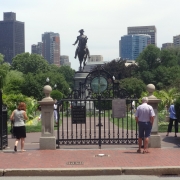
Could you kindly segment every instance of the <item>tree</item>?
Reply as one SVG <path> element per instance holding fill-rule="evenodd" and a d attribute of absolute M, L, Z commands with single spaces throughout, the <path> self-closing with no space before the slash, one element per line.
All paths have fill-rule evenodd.
<path fill-rule="evenodd" d="M 63 74 L 64 77 L 67 82 L 71 88 L 72 90 L 73 88 L 74 82 L 74 78 L 75 70 L 72 69 L 68 66 L 61 66 L 58 71 L 59 73 Z"/>
<path fill-rule="evenodd" d="M 3 87 L 3 91 L 4 93 L 17 94 L 21 93 L 21 89 L 23 84 L 25 80 L 22 72 L 16 71 L 15 71 L 12 70 L 8 72 L 5 78 L 5 85 Z"/>
<path fill-rule="evenodd" d="M 162 65 L 166 67 L 177 66 L 178 64 L 178 59 L 175 53 L 172 49 L 163 49 L 162 51 L 161 49 L 160 57 L 161 65 Z"/>
<path fill-rule="evenodd" d="M 142 71 L 147 71 L 152 70 L 160 65 L 160 49 L 156 47 L 153 45 L 148 45 L 139 56 L 136 61 L 137 61 L 139 69 L 137 70 Z"/>
<path fill-rule="evenodd" d="M 3 87 L 5 83 L 5 78 L 10 68 L 10 65 L 7 63 L 5 63 L 3 58 L 5 57 L 1 54 L 0 55 L 0 85 L 1 87 L 0 88 L 4 88 Z"/>
<path fill-rule="evenodd" d="M 2 64 L 4 60 L 4 56 L 0 53 L 0 64 Z"/>
<path fill-rule="evenodd" d="M 51 97 L 54 99 L 61 100 L 63 98 L 63 94 L 59 91 L 57 90 L 53 90 L 51 93 Z"/>
<path fill-rule="evenodd" d="M 136 95 L 137 98 L 140 98 L 142 93 L 142 92 L 146 90 L 146 86 L 143 82 L 143 81 L 136 78 L 126 78 L 120 81 L 120 87 L 125 89 L 130 95 Z"/>
<path fill-rule="evenodd" d="M 106 70 L 108 72 L 118 80 L 123 79 L 129 77 L 131 77 L 132 74 L 131 74 L 133 71 L 135 67 L 135 66 L 132 65 L 131 67 L 126 67 L 125 65 L 126 61 L 122 60 L 122 59 L 118 60 L 112 60 L 112 61 L 107 63 L 103 66 L 104 70 Z"/>
<path fill-rule="evenodd" d="M 56 73 L 56 74 L 52 72 L 47 72 L 49 73 L 43 73 L 35 74 L 29 73 L 25 75 L 25 81 L 22 87 L 22 93 L 27 96 L 32 96 L 37 99 L 40 100 L 44 97 L 43 88 L 47 83 L 46 80 L 47 76 L 48 78 L 49 76 L 50 82 L 48 83 L 53 89 L 55 84 L 57 85 L 56 89 L 65 95 L 67 95 L 69 91 L 69 86 L 65 80 L 64 76 L 62 74 Z"/>
<path fill-rule="evenodd" d="M 42 72 L 44 73 L 49 71 L 50 69 L 50 67 L 47 61 L 41 56 L 37 54 L 21 53 L 23 54 L 18 54 L 17 56 L 13 58 L 12 63 L 11 69 L 16 70 L 22 72 L 24 74 L 31 73 L 36 74 Z"/>

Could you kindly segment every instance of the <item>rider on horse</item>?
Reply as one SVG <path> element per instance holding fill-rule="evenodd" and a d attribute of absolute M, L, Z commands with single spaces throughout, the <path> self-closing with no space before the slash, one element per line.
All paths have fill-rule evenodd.
<path fill-rule="evenodd" d="M 80 35 L 76 37 L 78 38 L 77 39 L 73 45 L 77 44 L 78 42 L 78 45 L 75 52 L 75 57 L 74 58 L 76 59 L 78 52 L 82 47 L 86 53 L 89 59 L 90 57 L 90 53 L 88 47 L 86 46 L 87 40 L 88 39 L 86 35 L 82 34 L 84 33 L 84 30 L 82 29 L 80 30 L 79 31 Z"/>

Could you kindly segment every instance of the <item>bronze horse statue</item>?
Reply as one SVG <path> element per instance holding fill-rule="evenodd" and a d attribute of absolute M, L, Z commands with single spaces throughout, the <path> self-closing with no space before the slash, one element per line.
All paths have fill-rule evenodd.
<path fill-rule="evenodd" d="M 85 65 L 86 65 L 86 61 L 87 57 L 90 58 L 90 55 L 89 50 L 86 45 L 88 37 L 83 34 L 84 32 L 84 30 L 82 29 L 78 31 L 81 33 L 79 34 L 81 35 L 77 36 L 77 39 L 73 45 L 74 45 L 78 42 L 79 42 L 78 45 L 77 50 L 76 48 L 75 56 L 74 58 L 76 59 L 77 55 L 79 60 L 80 65 L 79 70 L 81 71 L 83 70 Z M 82 63 L 83 61 L 83 65 L 82 67 Z"/>

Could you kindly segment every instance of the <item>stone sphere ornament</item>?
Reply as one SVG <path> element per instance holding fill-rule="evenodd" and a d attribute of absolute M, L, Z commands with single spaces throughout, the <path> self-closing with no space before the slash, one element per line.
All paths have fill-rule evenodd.
<path fill-rule="evenodd" d="M 51 96 L 50 98 L 50 92 L 51 94 L 52 90 L 51 86 L 47 85 L 45 87 L 44 85 L 43 92 L 45 93 L 45 97 L 44 100 L 49 100 L 47 99 L 52 100 Z"/>
<path fill-rule="evenodd" d="M 154 98 L 152 99 L 156 98 L 153 94 L 153 93 L 155 90 L 155 86 L 152 84 L 148 84 L 146 87 L 146 88 L 149 93 L 148 98 Z"/>
<path fill-rule="evenodd" d="M 148 92 L 152 92 L 151 93 L 155 91 L 155 86 L 152 84 L 148 84 L 146 88 Z"/>

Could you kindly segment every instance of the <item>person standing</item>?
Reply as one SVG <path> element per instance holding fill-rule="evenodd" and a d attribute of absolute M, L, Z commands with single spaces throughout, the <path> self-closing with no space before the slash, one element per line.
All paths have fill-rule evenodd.
<path fill-rule="evenodd" d="M 57 107 L 58 109 L 57 101 L 58 100 L 54 99 L 54 119 L 56 124 L 58 124 L 58 115 L 57 112 L 58 114 L 58 110 Z"/>
<path fill-rule="evenodd" d="M 167 136 L 169 136 L 169 132 L 173 131 L 172 130 L 173 123 L 174 121 L 175 133 L 175 137 L 177 137 L 178 129 L 178 119 L 177 119 L 174 105 L 173 103 L 171 106 L 170 104 L 169 111 L 169 115 L 170 119 L 169 117 L 169 123 L 167 133 L 166 137 Z"/>
<path fill-rule="evenodd" d="M 142 139 L 144 139 L 144 148 L 143 153 L 147 153 L 149 152 L 148 149 L 149 138 L 151 133 L 152 126 L 154 121 L 155 114 L 153 109 L 152 106 L 148 105 L 148 99 L 147 97 L 143 97 L 142 100 L 142 104 L 138 106 L 136 111 L 135 116 L 136 121 L 138 124 L 139 132 L 139 136 L 138 141 L 139 149 L 136 151 L 139 153 L 141 153 Z"/>
<path fill-rule="evenodd" d="M 17 149 L 18 143 L 21 139 L 21 150 L 22 152 L 25 151 L 24 148 L 24 144 L 26 136 L 26 132 L 25 123 L 24 123 L 28 118 L 26 112 L 26 104 L 24 102 L 20 102 L 17 109 L 14 110 L 11 115 L 10 118 L 11 121 L 14 121 L 14 125 L 13 129 L 14 131 L 14 135 L 16 138 L 14 147 L 14 151 L 17 152 Z"/>

